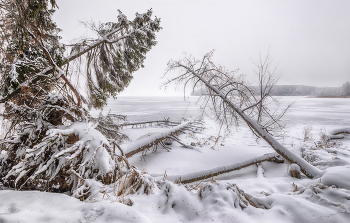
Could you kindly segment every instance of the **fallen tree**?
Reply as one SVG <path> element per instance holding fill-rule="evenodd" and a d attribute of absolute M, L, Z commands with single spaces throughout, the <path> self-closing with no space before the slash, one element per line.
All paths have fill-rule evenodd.
<path fill-rule="evenodd" d="M 184 83 L 185 87 L 189 82 L 193 82 L 193 90 L 197 87 L 202 89 L 205 105 L 210 103 L 216 119 L 221 125 L 226 125 L 228 129 L 234 124 L 239 125 L 239 117 L 245 122 L 256 136 L 263 139 L 279 154 L 290 163 L 295 163 L 300 166 L 301 171 L 309 178 L 316 178 L 321 176 L 323 172 L 287 149 L 276 140 L 270 133 L 274 130 L 273 126 L 279 126 L 278 121 L 285 111 L 279 114 L 275 112 L 271 112 L 267 105 L 268 102 L 274 100 L 269 93 L 272 86 L 270 80 L 273 80 L 273 72 L 269 71 L 270 62 L 268 56 L 265 61 L 260 60 L 258 65 L 259 71 L 259 75 L 266 76 L 260 80 L 261 92 L 267 92 L 257 95 L 250 89 L 248 85 L 241 76 L 235 76 L 235 72 L 229 72 L 224 67 L 215 65 L 212 59 L 213 51 L 212 51 L 199 60 L 189 56 L 177 61 L 172 60 L 168 62 L 167 73 L 173 71 L 179 71 L 180 75 L 167 81 L 165 84 L 173 82 L 180 84 Z"/>
<path fill-rule="evenodd" d="M 0 150 L 2 154 L 0 161 L 0 180 L 4 185 L 12 187 L 62 192 L 71 191 L 77 186 L 77 177 L 97 180 L 107 184 L 115 181 L 119 170 L 118 158 L 109 142 L 108 137 L 119 136 L 121 142 L 125 136 L 114 131 L 113 126 L 104 125 L 108 119 L 95 119 L 89 116 L 90 107 L 99 109 L 106 105 L 107 99 L 120 93 L 131 81 L 133 73 L 143 67 L 147 52 L 156 44 L 156 33 L 161 29 L 160 20 L 152 15 L 152 9 L 142 14 L 136 13 L 135 18 L 130 21 L 120 10 L 114 22 L 90 24 L 96 35 L 95 39 L 85 38 L 76 44 L 66 45 L 60 43 L 59 29 L 52 20 L 54 9 L 58 7 L 55 0 L 20 0 L 16 1 L 2 0 L 0 10 L 0 46 L 0 78 L 0 102 L 4 108 L 1 115 L 7 124 L 6 135 L 0 142 Z M 68 56 L 64 55 L 65 50 L 71 50 Z"/>
<path fill-rule="evenodd" d="M 279 155 L 276 153 L 269 153 L 271 154 L 267 154 L 254 158 L 232 164 L 214 168 L 213 169 L 205 170 L 188 174 L 175 176 L 167 176 L 167 179 L 170 180 L 185 184 L 192 183 L 196 181 L 202 180 L 214 177 L 219 175 L 237 170 L 253 165 L 276 158 Z"/>
<path fill-rule="evenodd" d="M 148 121 L 140 122 L 124 123 L 119 125 L 119 128 L 128 127 L 126 126 L 131 126 L 132 128 L 136 127 L 146 127 L 147 125 L 152 126 L 153 124 L 160 125 L 166 125 L 166 126 L 170 125 L 175 126 L 182 123 L 176 122 L 172 122 L 168 120 L 161 120 L 157 121 Z"/>
<path fill-rule="evenodd" d="M 158 146 L 159 145 L 167 150 L 169 148 L 162 142 L 166 139 L 171 138 L 172 140 L 179 141 L 176 137 L 175 135 L 176 135 L 180 132 L 193 128 L 192 124 L 194 124 L 191 122 L 185 122 L 172 128 L 169 128 L 157 133 L 151 134 L 134 141 L 120 145 L 115 144 L 118 148 L 120 151 L 122 156 L 124 156 L 128 158 L 138 153 L 146 150 L 154 146 L 156 150 Z"/>

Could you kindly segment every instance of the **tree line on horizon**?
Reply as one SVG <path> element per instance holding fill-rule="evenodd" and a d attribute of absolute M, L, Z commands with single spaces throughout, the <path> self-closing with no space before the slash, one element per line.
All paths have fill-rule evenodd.
<path fill-rule="evenodd" d="M 335 97 L 350 96 L 350 82 L 348 81 L 341 86 L 337 87 L 320 87 L 301 85 L 275 85 L 272 90 L 271 95 L 276 96 L 304 96 L 327 97 Z M 203 91 L 200 89 L 196 89 L 191 92 L 192 97 L 193 96 L 199 96 L 203 94 Z M 251 87 L 256 93 L 257 95 L 259 92 L 259 86 L 251 86 Z"/>

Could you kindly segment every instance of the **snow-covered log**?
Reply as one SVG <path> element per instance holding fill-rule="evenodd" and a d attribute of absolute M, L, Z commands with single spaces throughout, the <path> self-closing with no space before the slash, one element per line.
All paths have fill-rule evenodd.
<path fill-rule="evenodd" d="M 117 126 L 120 128 L 122 128 L 128 126 L 133 126 L 131 127 L 138 126 L 146 126 L 147 124 L 150 125 L 155 124 L 162 125 L 160 124 L 167 125 L 177 125 L 182 123 L 176 122 L 172 122 L 168 120 L 160 120 L 158 121 L 152 121 L 136 122 L 132 122 L 124 123 Z"/>
<path fill-rule="evenodd" d="M 350 128 L 338 128 L 340 129 L 335 129 L 331 131 L 329 136 L 328 137 L 330 140 L 335 139 L 341 139 L 345 137 L 344 134 L 350 134 Z"/>
<path fill-rule="evenodd" d="M 132 156 L 153 146 L 157 144 L 165 139 L 170 135 L 174 134 L 185 129 L 191 125 L 191 122 L 186 122 L 171 128 L 165 130 L 165 131 L 153 134 L 137 140 L 127 143 L 123 144 L 119 146 L 127 158 Z"/>
<path fill-rule="evenodd" d="M 226 173 L 241 169 L 246 167 L 266 161 L 270 160 L 274 158 L 279 154 L 275 153 L 269 153 L 271 154 L 267 154 L 254 158 L 232 164 L 214 168 L 213 169 L 205 170 L 193 173 L 182 175 L 167 176 L 168 181 L 169 180 L 177 180 L 180 182 L 185 184 L 190 183 L 197 181 L 202 180 L 216 176 Z"/>

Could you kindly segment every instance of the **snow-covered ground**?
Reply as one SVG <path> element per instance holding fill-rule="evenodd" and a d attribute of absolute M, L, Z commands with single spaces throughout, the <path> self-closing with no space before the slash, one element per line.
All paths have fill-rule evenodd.
<path fill-rule="evenodd" d="M 194 145 L 195 149 L 185 148 L 174 141 L 170 151 L 159 148 L 155 151 L 149 150 L 145 156 L 137 154 L 129 158 L 129 163 L 152 176 L 155 180 L 152 194 L 138 194 L 128 195 L 125 199 L 132 207 L 121 203 L 107 190 L 112 190 L 113 186 L 107 187 L 92 200 L 83 202 L 67 195 L 33 191 L 0 190 L 0 222 L 205 222 L 350 222 L 350 135 L 346 135 L 345 138 L 325 145 L 314 143 L 334 129 L 350 127 L 350 99 L 291 97 L 282 97 L 283 104 L 295 103 L 283 119 L 286 127 L 283 133 L 284 137 L 279 137 L 279 141 L 287 148 L 306 159 L 326 172 L 320 179 L 312 180 L 302 175 L 300 179 L 289 177 L 288 170 L 290 166 L 286 163 L 264 162 L 259 165 L 254 165 L 192 184 L 191 189 L 166 181 L 161 181 L 164 177 L 168 179 L 177 176 L 235 163 L 275 151 L 264 142 L 256 139 L 249 129 L 243 125 L 225 138 L 223 132 L 219 133 L 219 127 L 207 116 L 204 120 L 204 131 L 194 134 L 187 133 L 178 136 L 182 142 L 189 145 Z M 128 121 L 143 121 L 162 120 L 169 117 L 171 121 L 178 121 L 184 116 L 188 118 L 198 116 L 201 112 L 196 97 L 190 97 L 183 101 L 183 97 L 119 97 L 117 101 L 111 101 L 104 112 L 128 115 Z M 132 141 L 151 133 L 161 132 L 167 129 L 153 126 L 144 128 L 126 128 L 122 131 L 129 136 Z M 260 208 L 249 205 L 238 204 L 243 198 L 239 198 L 239 191 L 243 191 L 259 204 Z"/>

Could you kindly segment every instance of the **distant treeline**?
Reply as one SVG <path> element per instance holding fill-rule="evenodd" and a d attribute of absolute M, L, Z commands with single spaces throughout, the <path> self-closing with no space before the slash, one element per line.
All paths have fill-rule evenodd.
<path fill-rule="evenodd" d="M 295 85 L 275 85 L 271 95 L 276 96 L 305 96 L 328 97 L 350 96 L 350 82 L 345 82 L 342 86 L 338 87 L 317 87 L 313 86 Z M 190 94 L 194 96 L 198 96 L 202 95 L 202 93 L 201 89 L 197 89 Z M 255 94 L 259 94 L 259 87 L 257 86 L 252 86 L 252 89 L 257 93 Z"/>

